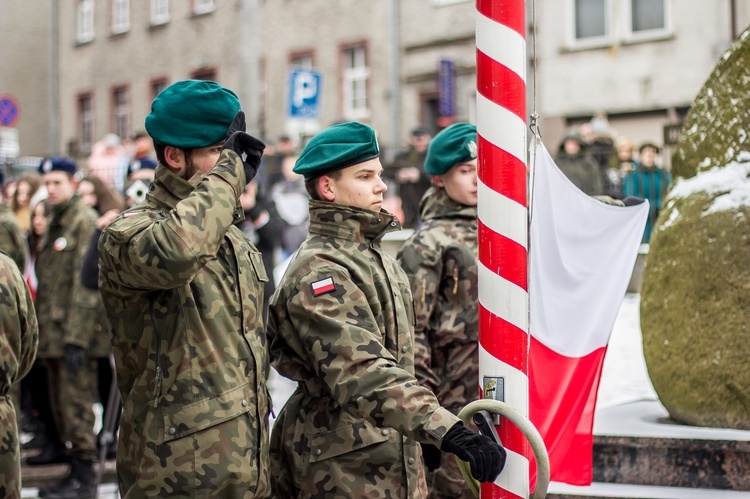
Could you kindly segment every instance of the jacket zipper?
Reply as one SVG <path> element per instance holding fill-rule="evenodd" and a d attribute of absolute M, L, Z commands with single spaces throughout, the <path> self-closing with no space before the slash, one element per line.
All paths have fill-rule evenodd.
<path fill-rule="evenodd" d="M 150 313 L 156 341 L 156 355 L 155 386 L 153 396 L 153 407 L 157 409 L 161 391 L 163 378 L 163 374 L 161 364 L 161 341 L 156 324 L 154 305 L 153 301 L 150 306 Z"/>

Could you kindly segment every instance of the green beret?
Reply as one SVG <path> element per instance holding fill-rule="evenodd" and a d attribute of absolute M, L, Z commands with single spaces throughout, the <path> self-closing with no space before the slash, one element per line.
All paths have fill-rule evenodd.
<path fill-rule="evenodd" d="M 235 116 L 240 110 L 240 104 L 236 94 L 214 82 L 201 80 L 185 80 L 176 82 L 159 93 L 152 103 L 151 112 L 146 118 L 145 126 L 148 133 L 156 143 L 181 148 L 190 149 L 208 147 L 225 139 L 228 130 Z"/>
<path fill-rule="evenodd" d="M 356 122 L 348 122 L 331 126 L 314 136 L 305 146 L 295 164 L 293 171 L 304 176 L 306 180 L 367 161 L 379 157 L 378 145 L 374 130 L 369 126 Z"/>
<path fill-rule="evenodd" d="M 431 141 L 427 153 L 424 167 L 426 172 L 431 175 L 442 175 L 446 173 L 456 164 L 469 161 L 477 157 L 477 133 L 476 126 L 468 123 L 455 123 L 439 132 Z"/>

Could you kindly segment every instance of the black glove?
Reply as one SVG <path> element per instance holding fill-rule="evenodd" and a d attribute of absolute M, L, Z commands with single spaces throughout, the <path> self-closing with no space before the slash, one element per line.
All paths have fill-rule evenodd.
<path fill-rule="evenodd" d="M 627 206 L 631 206 L 640 204 L 644 202 L 644 199 L 642 198 L 637 197 L 633 196 L 629 196 L 622 200 L 626 207 Z"/>
<path fill-rule="evenodd" d="M 501 466 L 503 461 L 500 446 L 490 438 L 473 432 L 457 422 L 444 436 L 441 445 L 441 450 L 455 454 L 460 459 L 470 464 L 472 477 L 481 482 L 493 482 L 501 472 Z"/>
<path fill-rule="evenodd" d="M 65 344 L 65 364 L 68 371 L 72 374 L 76 375 L 85 362 L 85 349 L 79 346 L 71 344 Z"/>
<path fill-rule="evenodd" d="M 244 112 L 238 112 L 228 130 L 225 142 L 222 149 L 230 149 L 236 152 L 242 160 L 247 184 L 253 179 L 257 172 L 265 145 L 262 141 L 246 133 L 245 118 Z"/>
<path fill-rule="evenodd" d="M 440 467 L 442 453 L 440 449 L 434 445 L 430 444 L 421 443 L 422 452 L 425 468 L 429 471 L 434 471 Z"/>

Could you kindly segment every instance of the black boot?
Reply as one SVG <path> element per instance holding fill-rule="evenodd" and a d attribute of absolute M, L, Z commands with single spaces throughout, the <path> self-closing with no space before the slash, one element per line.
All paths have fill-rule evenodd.
<path fill-rule="evenodd" d="M 44 449 L 53 444 L 44 432 L 39 432 L 35 433 L 32 439 L 22 445 L 22 449 L 26 450 L 39 449 Z"/>
<path fill-rule="evenodd" d="M 65 451 L 65 447 L 58 443 L 59 444 L 50 444 L 45 447 L 40 454 L 27 458 L 26 463 L 31 466 L 52 464 L 57 463 L 63 463 L 67 462 Z"/>
<path fill-rule="evenodd" d="M 92 461 L 75 458 L 71 458 L 71 466 L 69 475 L 58 484 L 52 487 L 41 489 L 38 496 L 45 499 L 87 499 L 93 497 L 95 490 L 95 479 Z"/>

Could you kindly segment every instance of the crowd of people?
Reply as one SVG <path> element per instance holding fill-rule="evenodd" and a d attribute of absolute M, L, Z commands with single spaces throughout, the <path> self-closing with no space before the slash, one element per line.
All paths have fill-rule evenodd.
<path fill-rule="evenodd" d="M 28 466 L 67 462 L 70 470 L 61 481 L 38 491 L 46 499 L 93 497 L 96 459 L 116 456 L 120 495 L 127 497 L 382 497 L 384 490 L 394 497 L 473 498 L 451 453 L 468 463 L 475 480 L 493 482 L 502 469 L 503 449 L 492 439 L 464 426 L 456 414 L 478 396 L 477 223 L 477 131 L 470 123 L 455 123 L 432 136 L 422 128 L 412 130 L 408 147 L 384 167 L 374 129 L 358 122 L 342 122 L 322 130 L 300 148 L 286 136 L 270 147 L 248 134 L 237 95 L 211 81 L 185 80 L 170 85 L 155 98 L 143 132 L 122 143 L 110 133 L 95 145 L 83 168 L 66 157 L 45 158 L 37 169 L 4 183 L 0 217 L 0 262 L 0 367 L 0 422 L 0 496 L 14 497 L 21 487 L 19 427 L 30 435 Z M 556 160 L 563 171 L 584 193 L 616 199 L 647 198 L 657 212 L 671 178 L 657 165 L 658 147 L 644 143 L 636 161 L 633 144 L 623 138 L 607 141 L 584 128 L 565 137 Z M 274 411 L 267 384 L 270 366 L 298 385 L 284 409 Z M 379 244 L 384 235 L 405 226 L 415 230 L 394 259 Z M 93 406 L 98 400 L 105 408 L 108 424 L 95 436 Z M 289 264 L 277 287 L 273 269 L 285 258 Z M 268 420 L 277 413 L 272 432 Z"/>
<path fill-rule="evenodd" d="M 636 149 L 634 142 L 624 135 L 614 138 L 605 117 L 599 114 L 590 122 L 568 132 L 564 137 L 554 158 L 557 165 L 570 181 L 585 193 L 591 196 L 606 196 L 614 200 L 635 199 L 646 199 L 649 203 L 649 215 L 642 239 L 642 243 L 649 243 L 652 231 L 664 201 L 672 179 L 668 170 L 662 167 L 659 160 L 661 148 L 653 142 L 644 142 Z"/>

